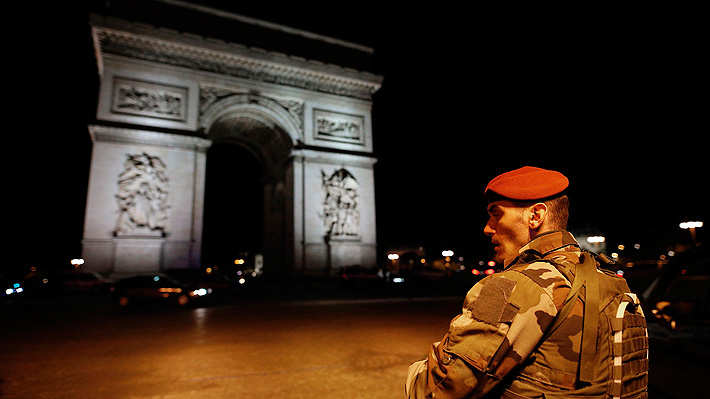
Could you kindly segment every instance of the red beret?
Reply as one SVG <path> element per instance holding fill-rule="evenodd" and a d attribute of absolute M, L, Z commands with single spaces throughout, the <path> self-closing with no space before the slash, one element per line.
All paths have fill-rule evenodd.
<path fill-rule="evenodd" d="M 561 193 L 568 187 L 569 183 L 568 179 L 560 172 L 534 167 L 526 166 L 521 168 L 504 173 L 496 177 L 489 182 L 484 192 L 489 202 L 506 199 L 522 201 L 527 201 L 538 200 L 556 196 Z"/>

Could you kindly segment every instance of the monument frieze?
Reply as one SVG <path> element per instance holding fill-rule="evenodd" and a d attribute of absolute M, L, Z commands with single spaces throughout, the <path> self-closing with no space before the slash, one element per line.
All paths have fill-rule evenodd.
<path fill-rule="evenodd" d="M 118 77 L 114 77 L 113 94 L 111 109 L 112 113 L 126 114 L 181 121 L 186 121 L 188 88 L 165 85 Z"/>
<path fill-rule="evenodd" d="M 189 40 L 176 34 L 174 42 L 101 27 L 94 27 L 94 36 L 101 52 L 136 59 L 216 73 L 247 79 L 288 86 L 337 95 L 367 100 L 372 100 L 372 94 L 381 86 L 381 77 L 365 72 L 352 71 L 339 68 L 331 73 L 326 71 L 332 66 L 292 58 L 284 55 L 268 55 L 267 59 L 282 58 L 284 62 L 274 62 L 260 59 L 259 55 L 264 56 L 263 52 L 232 44 L 226 44 L 219 46 L 212 42 L 210 47 L 225 47 L 214 50 L 182 43 L 178 40 Z M 240 52 L 250 55 L 236 54 L 235 48 Z M 301 66 L 291 66 L 294 64 L 304 64 Z"/>

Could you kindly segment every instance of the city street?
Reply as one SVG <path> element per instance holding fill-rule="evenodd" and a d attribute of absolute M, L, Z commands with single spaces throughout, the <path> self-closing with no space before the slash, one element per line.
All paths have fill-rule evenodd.
<path fill-rule="evenodd" d="M 54 306 L 42 311 L 30 309 L 27 315 L 7 311 L 3 321 L 0 372 L 2 398 L 212 398 L 402 398 L 407 366 L 425 353 L 431 343 L 444 335 L 448 321 L 458 312 L 459 301 L 436 300 L 423 302 L 388 300 L 348 303 L 340 301 L 235 304 L 189 309 L 148 307 L 143 309 L 113 310 L 109 307 L 84 305 L 71 312 Z"/>
<path fill-rule="evenodd" d="M 205 307 L 187 308 L 150 307 L 130 309 L 114 309 L 104 297 L 43 299 L 29 304 L 5 304 L 0 339 L 0 395 L 4 398 L 72 398 L 131 398 L 135 399 L 230 398 L 341 398 L 386 399 L 403 398 L 403 386 L 408 365 L 422 356 L 445 333 L 449 320 L 459 312 L 460 299 L 449 298 L 412 299 L 400 298 L 347 300 L 273 301 L 237 300 Z M 651 398 L 698 397 L 699 375 L 708 370 L 703 359 L 684 355 L 667 345 L 654 345 L 651 360 Z"/>

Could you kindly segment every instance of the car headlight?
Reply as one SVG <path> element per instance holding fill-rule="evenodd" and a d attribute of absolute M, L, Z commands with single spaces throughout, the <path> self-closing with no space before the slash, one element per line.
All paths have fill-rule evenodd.
<path fill-rule="evenodd" d="M 20 293 L 24 291 L 20 284 L 18 283 L 14 283 L 16 284 L 13 284 L 12 288 L 8 288 L 5 290 L 5 294 L 8 296 L 16 293 Z"/>
<path fill-rule="evenodd" d="M 204 296 L 208 294 L 208 291 L 204 288 L 200 288 L 190 292 L 190 295 L 193 296 Z"/>

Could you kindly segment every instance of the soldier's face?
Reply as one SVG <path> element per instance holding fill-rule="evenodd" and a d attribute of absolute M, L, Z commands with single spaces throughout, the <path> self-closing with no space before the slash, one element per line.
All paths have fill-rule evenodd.
<path fill-rule="evenodd" d="M 516 207 L 511 201 L 496 201 L 489 204 L 487 209 L 489 217 L 488 221 L 484 229 L 484 233 L 490 237 L 496 254 L 497 261 L 502 262 L 506 259 L 512 256 L 517 256 L 520 249 L 529 242 L 530 235 L 525 220 L 525 208 Z"/>

